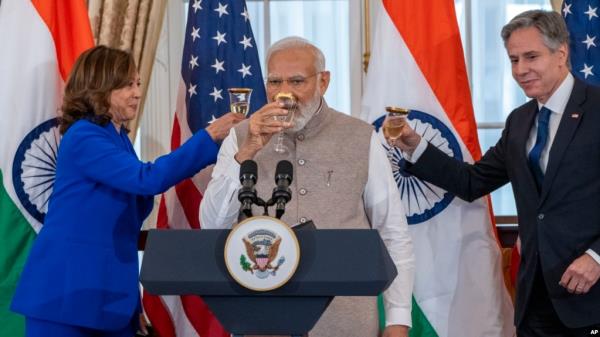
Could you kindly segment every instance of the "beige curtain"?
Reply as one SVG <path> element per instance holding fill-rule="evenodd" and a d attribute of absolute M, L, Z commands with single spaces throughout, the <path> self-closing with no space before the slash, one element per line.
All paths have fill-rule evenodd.
<path fill-rule="evenodd" d="M 135 139 L 138 126 L 141 119 L 146 95 L 151 74 L 166 7 L 167 0 L 88 0 L 88 11 L 96 45 L 104 45 L 128 51 L 132 53 L 137 64 L 142 82 L 142 99 L 137 117 L 129 123 L 128 127 L 131 131 L 129 135 L 132 143 Z"/>

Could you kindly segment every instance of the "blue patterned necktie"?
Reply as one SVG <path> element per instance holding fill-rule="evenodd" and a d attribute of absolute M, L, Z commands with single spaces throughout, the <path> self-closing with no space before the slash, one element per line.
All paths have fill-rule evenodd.
<path fill-rule="evenodd" d="M 533 173 L 539 188 L 543 184 L 544 173 L 542 172 L 540 160 L 542 152 L 547 142 L 549 133 L 549 120 L 551 112 L 548 108 L 542 107 L 538 114 L 537 135 L 535 144 L 529 153 L 528 158 L 529 165 Z"/>

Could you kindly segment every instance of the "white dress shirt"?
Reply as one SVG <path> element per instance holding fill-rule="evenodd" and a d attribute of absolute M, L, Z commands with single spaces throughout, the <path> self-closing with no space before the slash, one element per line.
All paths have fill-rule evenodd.
<path fill-rule="evenodd" d="M 414 277 L 414 256 L 405 213 L 395 181 L 392 174 L 387 156 L 375 132 L 373 132 L 370 144 L 368 180 L 362 197 L 364 202 L 366 213 L 372 227 L 378 231 L 388 250 L 398 270 L 398 275 L 384 294 L 384 301 L 387 325 L 404 325 L 411 326 L 411 306 Z M 239 181 L 239 173 L 240 165 L 233 156 L 238 152 L 237 137 L 233 129 L 223 142 L 212 175 L 212 179 L 209 183 L 200 208 L 200 220 L 203 228 L 228 228 L 237 221 L 239 210 L 241 205 L 237 198 L 237 192 L 241 185 Z"/>
<path fill-rule="evenodd" d="M 549 133 L 547 142 L 540 156 L 540 164 L 542 172 L 545 174 L 548 163 L 550 150 L 557 132 L 559 125 L 574 86 L 574 78 L 570 72 L 544 105 L 538 101 L 538 112 L 544 106 L 551 111 L 549 122 Z M 403 153 L 408 161 L 412 163 L 416 162 L 424 152 L 427 146 L 427 142 L 423 137 L 413 153 L 409 158 Z M 529 153 L 535 144 L 537 134 L 538 116 L 536 116 L 534 124 L 531 129 L 526 144 L 526 153 Z M 600 264 L 600 255 L 591 249 L 589 249 L 585 252 L 592 257 L 596 262 Z"/>

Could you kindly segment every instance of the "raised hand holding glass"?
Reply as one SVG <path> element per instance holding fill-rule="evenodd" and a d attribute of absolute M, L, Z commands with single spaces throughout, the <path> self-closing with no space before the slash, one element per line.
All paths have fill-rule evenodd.
<path fill-rule="evenodd" d="M 389 106 L 386 108 L 387 114 L 383 124 L 383 134 L 387 140 L 394 141 L 400 137 L 403 128 L 406 124 L 406 117 L 410 111 L 407 109 Z"/>

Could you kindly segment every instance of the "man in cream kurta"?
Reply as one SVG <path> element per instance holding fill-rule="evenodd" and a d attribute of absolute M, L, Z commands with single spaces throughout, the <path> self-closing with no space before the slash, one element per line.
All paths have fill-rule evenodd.
<path fill-rule="evenodd" d="M 272 98 L 277 92 L 291 92 L 298 99 L 298 107 L 293 124 L 278 121 L 275 117 L 289 113 L 279 103 L 273 102 L 266 105 L 232 131 L 222 145 L 212 179 L 207 188 L 201 207 L 200 218 L 203 228 L 226 228 L 237 222 L 240 206 L 237 197 L 240 163 L 250 158 L 257 162 L 259 180 L 256 187 L 259 196 L 269 196 L 273 187 L 272 179 L 277 162 L 286 158 L 294 164 L 294 180 L 291 186 L 293 197 L 282 220 L 290 224 L 303 223 L 312 219 L 318 228 L 373 228 L 378 230 L 398 270 L 398 276 L 384 293 L 386 317 L 385 337 L 403 337 L 408 335 L 408 328 L 411 324 L 411 302 L 414 272 L 414 258 L 405 215 L 387 157 L 373 128 L 366 123 L 338 112 L 328 107 L 323 97 L 329 83 L 329 72 L 325 71 L 324 58 L 321 51 L 305 40 L 293 37 L 279 41 L 270 48 L 267 57 L 268 70 L 267 95 Z M 378 333 L 376 299 L 371 297 L 337 297 L 330 305 L 313 330 L 309 332 L 309 337 L 375 337 Z M 274 151 L 276 134 L 284 130 L 284 146 L 288 149 L 284 155 Z"/>

